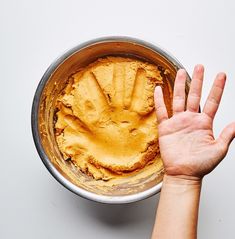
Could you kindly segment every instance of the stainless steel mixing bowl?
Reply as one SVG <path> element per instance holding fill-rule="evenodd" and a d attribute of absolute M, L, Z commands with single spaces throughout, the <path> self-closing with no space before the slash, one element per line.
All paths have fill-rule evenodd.
<path fill-rule="evenodd" d="M 92 40 L 81 44 L 71 49 L 66 52 L 51 64 L 43 76 L 38 86 L 34 97 L 32 109 L 32 131 L 35 144 L 38 152 L 44 164 L 52 175 L 63 185 L 68 189 L 76 194 L 85 198 L 99 202 L 113 204 L 128 203 L 144 199 L 159 192 L 162 186 L 163 170 L 156 172 L 152 177 L 142 181 L 141 186 L 133 184 L 122 185 L 121 187 L 109 187 L 104 190 L 92 186 L 88 186 L 87 182 L 92 179 L 78 170 L 74 165 L 64 160 L 61 155 L 56 144 L 53 125 L 54 123 L 55 103 L 57 96 L 64 87 L 69 76 L 76 71 L 94 61 L 98 58 L 110 55 L 115 55 L 133 57 L 138 58 L 168 69 L 170 71 L 169 75 L 169 79 L 173 86 L 175 76 L 178 69 L 183 67 L 175 58 L 161 48 L 144 41 L 138 39 L 127 37 L 105 37 Z M 190 79 L 187 80 L 186 92 L 187 94 Z"/>

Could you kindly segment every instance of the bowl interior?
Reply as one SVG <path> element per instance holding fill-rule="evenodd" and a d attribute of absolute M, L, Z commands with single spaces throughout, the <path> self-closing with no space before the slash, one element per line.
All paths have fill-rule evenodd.
<path fill-rule="evenodd" d="M 40 154 L 46 166 L 55 170 L 66 180 L 70 181 L 77 189 L 76 191 L 79 195 L 79 190 L 84 190 L 95 194 L 114 197 L 119 196 L 131 195 L 146 191 L 159 184 L 157 191 L 160 190 L 160 183 L 163 177 L 163 167 L 152 175 L 138 182 L 133 183 L 132 181 L 116 186 L 105 186 L 105 184 L 96 185 L 92 183 L 93 179 L 80 172 L 72 163 L 67 162 L 63 159 L 55 141 L 54 130 L 54 122 L 55 104 L 57 96 L 65 86 L 68 78 L 72 74 L 76 72 L 81 68 L 86 66 L 90 63 L 101 57 L 113 55 L 112 56 L 118 55 L 125 57 L 132 57 L 147 61 L 163 68 L 169 70 L 168 79 L 171 83 L 171 86 L 173 86 L 175 76 L 178 69 L 181 65 L 161 50 L 159 48 L 140 43 L 127 40 L 115 40 L 113 39 L 94 42 L 89 44 L 77 47 L 66 53 L 53 64 L 44 75 L 36 93 L 36 102 L 38 99 L 38 106 L 36 114 L 38 136 L 41 149 L 44 153 Z M 186 93 L 189 91 L 187 86 Z"/>

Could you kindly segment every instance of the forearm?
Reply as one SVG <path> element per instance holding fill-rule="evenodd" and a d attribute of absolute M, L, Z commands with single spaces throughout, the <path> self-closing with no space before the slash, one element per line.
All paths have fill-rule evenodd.
<path fill-rule="evenodd" d="M 172 238 L 177 239 L 195 239 L 197 236 L 197 230 L 198 212 L 200 195 L 201 185 L 201 180 L 191 180 L 183 178 L 179 178 L 171 176 L 164 176 L 163 185 L 162 189 L 154 227 L 152 237 L 152 239 L 168 239 Z"/>

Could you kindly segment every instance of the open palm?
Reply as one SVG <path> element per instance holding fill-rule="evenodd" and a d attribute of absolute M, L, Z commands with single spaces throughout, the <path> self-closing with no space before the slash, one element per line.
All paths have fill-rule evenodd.
<path fill-rule="evenodd" d="M 175 175 L 195 177 L 201 178 L 214 169 L 225 156 L 227 152 L 229 145 L 235 136 L 235 123 L 230 124 L 223 130 L 218 139 L 215 139 L 213 135 L 213 120 L 219 105 L 222 95 L 226 79 L 226 75 L 222 72 L 216 76 L 215 80 L 202 112 L 199 114 L 199 107 L 204 71 L 203 66 L 197 65 L 194 70 L 193 76 L 187 101 L 185 105 L 185 84 L 187 76 L 185 70 L 182 69 L 178 71 L 175 81 L 173 101 L 173 116 L 169 119 L 164 102 L 162 91 L 160 86 L 156 87 L 154 96 L 157 116 L 159 127 L 159 142 L 161 155 L 164 163 L 166 174 L 171 175 Z"/>

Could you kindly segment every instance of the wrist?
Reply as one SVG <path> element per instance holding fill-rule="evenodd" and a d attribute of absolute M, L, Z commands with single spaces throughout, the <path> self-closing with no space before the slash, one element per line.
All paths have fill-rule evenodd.
<path fill-rule="evenodd" d="M 163 179 L 163 183 L 169 185 L 187 186 L 201 186 L 202 182 L 202 178 L 197 177 L 193 176 L 183 175 L 171 175 L 165 174 Z"/>
<path fill-rule="evenodd" d="M 198 213 L 202 179 L 180 175 L 174 176 L 165 174 L 163 179 L 163 183 L 160 198 L 157 214 L 155 229 L 152 238 L 192 238 L 197 238 L 196 233 Z M 167 229 L 165 225 L 169 225 Z"/>

